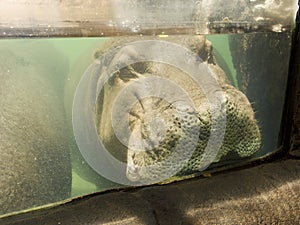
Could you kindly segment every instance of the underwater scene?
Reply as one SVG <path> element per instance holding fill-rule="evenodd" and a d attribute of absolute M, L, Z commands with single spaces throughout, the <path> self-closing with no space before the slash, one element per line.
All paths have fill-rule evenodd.
<path fill-rule="evenodd" d="M 0 215 L 44 205 L 97 192 L 131 186 L 142 186 L 186 178 L 190 175 L 208 171 L 213 168 L 227 168 L 267 156 L 279 150 L 282 144 L 280 132 L 287 82 L 292 38 L 290 33 L 261 32 L 248 34 L 175 36 L 171 35 L 104 38 L 84 38 L 0 39 L 0 138 Z"/>

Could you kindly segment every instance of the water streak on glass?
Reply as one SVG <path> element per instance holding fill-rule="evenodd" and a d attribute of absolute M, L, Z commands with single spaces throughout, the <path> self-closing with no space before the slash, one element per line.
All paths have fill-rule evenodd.
<path fill-rule="evenodd" d="M 297 4 L 297 0 L 183 0 L 170 0 L 164 1 L 150 0 L 146 1 L 132 0 L 122 1 L 124 0 L 91 0 L 87 1 L 83 0 L 22 0 L 18 1 L 10 0 L 4 0 L 0 2 L 0 37 L 17 37 L 74 36 L 109 36 L 132 35 L 185 34 L 242 33 L 262 31 L 267 31 L 282 32 L 291 31 Z"/>

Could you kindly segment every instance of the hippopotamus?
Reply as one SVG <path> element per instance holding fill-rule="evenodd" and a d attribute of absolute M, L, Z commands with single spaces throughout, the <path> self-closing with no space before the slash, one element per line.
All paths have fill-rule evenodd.
<path fill-rule="evenodd" d="M 126 178 L 132 182 L 141 184 L 161 181 L 175 175 L 187 175 L 207 168 L 210 164 L 218 162 L 227 156 L 237 159 L 251 156 L 260 149 L 261 143 L 260 129 L 252 107 L 246 96 L 230 83 L 224 71 L 217 65 L 212 46 L 205 36 L 196 35 L 194 36 L 179 36 L 159 38 L 151 38 L 153 44 L 143 49 L 143 54 L 131 43 L 149 41 L 150 38 L 114 38 L 107 41 L 94 53 L 95 61 L 93 70 L 84 73 L 94 73 L 93 78 L 89 81 L 92 86 L 82 85 L 89 87 L 83 91 L 97 97 L 96 101 L 91 103 L 88 99 L 88 95 L 82 99 L 73 113 L 77 110 L 82 110 L 81 116 L 76 119 L 88 117 L 88 123 L 94 123 L 97 136 L 109 153 L 118 160 L 126 164 Z M 215 81 L 198 83 L 177 65 L 173 65 L 159 61 L 138 60 L 153 53 L 152 48 L 157 50 L 156 42 L 163 41 L 163 45 L 174 44 L 185 49 L 198 58 L 194 63 L 201 68 L 192 76 L 205 78 L 211 73 Z M 210 102 L 203 86 L 211 93 L 222 92 L 219 111 L 224 111 L 213 118 Z M 81 134 L 90 136 L 86 142 L 92 142 L 89 131 L 83 130 L 76 133 L 80 133 L 77 140 Z M 106 78 L 110 66 L 116 66 L 116 70 Z M 185 57 L 177 52 L 173 52 L 176 58 Z M 90 112 L 85 111 L 91 104 L 95 104 Z M 164 52 L 159 52 L 155 57 L 163 57 Z M 77 129 L 81 129 L 85 122 L 81 122 Z M 213 140 L 210 139 L 214 131 L 216 136 Z M 95 90 L 102 85 L 101 91 Z M 158 166 L 154 166 L 160 162 L 165 162 Z M 84 144 L 84 149 L 90 148 Z M 170 157 L 175 151 L 175 157 Z M 106 54 L 106 59 L 101 57 Z M 83 174 L 86 178 L 90 176 Z M 173 83 L 168 86 L 168 82 Z M 185 98 L 185 94 L 190 97 Z"/>

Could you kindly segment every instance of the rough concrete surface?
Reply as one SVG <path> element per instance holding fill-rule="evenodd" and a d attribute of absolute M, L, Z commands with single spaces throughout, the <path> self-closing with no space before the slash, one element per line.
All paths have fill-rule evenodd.
<path fill-rule="evenodd" d="M 262 165 L 251 168 L 214 175 L 209 178 L 197 178 L 162 186 L 156 186 L 141 188 L 135 190 L 106 193 L 81 199 L 53 208 L 7 218 L 0 220 L 0 225 L 7 224 L 13 225 L 42 224 L 88 224 L 92 225 L 105 224 L 148 224 L 221 224 L 300 224 L 300 160 L 289 159 L 281 161 Z"/>

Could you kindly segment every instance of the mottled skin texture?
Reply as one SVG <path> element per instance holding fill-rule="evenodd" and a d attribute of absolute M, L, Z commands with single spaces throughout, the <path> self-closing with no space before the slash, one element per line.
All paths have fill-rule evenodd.
<path fill-rule="evenodd" d="M 64 58 L 49 45 L 44 42 L 35 41 L 31 42 L 27 40 L 12 43 L 4 41 L 0 47 L 0 137 L 1 142 L 0 147 L 0 215 L 58 201 L 69 197 L 71 189 L 71 164 L 69 150 L 66 138 L 66 134 L 62 96 L 61 81 L 66 72 L 63 68 Z"/>
<path fill-rule="evenodd" d="M 179 69 L 169 65 L 152 62 L 138 63 L 124 68 L 117 72 L 115 76 L 111 78 L 100 95 L 96 115 L 98 119 L 98 129 L 99 135 L 108 149 L 117 157 L 122 160 L 127 156 L 127 176 L 130 180 L 139 182 L 155 180 L 160 174 L 172 169 L 175 164 L 181 163 L 183 168 L 178 174 L 185 174 L 197 171 L 203 166 L 200 162 L 209 137 L 211 125 L 211 117 L 206 97 L 196 83 L 186 74 Z M 171 37 L 163 40 L 174 42 L 190 49 L 201 57 L 204 62 L 217 77 L 218 82 L 226 97 L 225 101 L 227 125 L 222 146 L 213 162 L 217 162 L 230 152 L 234 152 L 240 157 L 249 157 L 260 148 L 261 142 L 259 127 L 255 119 L 253 110 L 246 96 L 229 83 L 224 72 L 215 62 L 211 45 L 202 35 L 193 37 Z M 141 135 L 144 149 L 128 149 L 119 142 L 113 130 L 110 117 L 114 101 L 122 89 L 135 80 L 154 75 L 171 80 L 188 93 L 194 104 L 195 108 L 187 112 L 183 111 L 184 116 L 179 119 L 173 105 L 163 99 L 150 97 L 141 99 L 133 106 L 129 118 L 132 133 Z M 164 168 L 151 168 L 144 167 L 166 159 L 175 149 L 179 140 L 186 147 L 180 148 L 180 154 L 174 161 L 170 161 Z M 136 50 L 124 47 L 113 57 L 112 61 L 117 60 L 122 61 L 122 57 L 135 57 Z M 196 142 L 197 147 L 187 165 L 183 166 L 187 162 L 183 160 L 186 153 L 186 149 Z M 108 42 L 97 54 L 101 54 L 111 47 L 121 45 L 125 40 L 116 40 Z M 159 118 L 164 121 L 163 131 L 158 123 L 153 122 L 153 118 Z M 128 143 L 138 141 L 131 136 Z M 120 124 L 119 129 L 123 130 L 126 124 Z M 195 131 L 199 131 L 199 137 L 194 135 Z M 136 90 L 137 94 L 143 90 Z"/>

